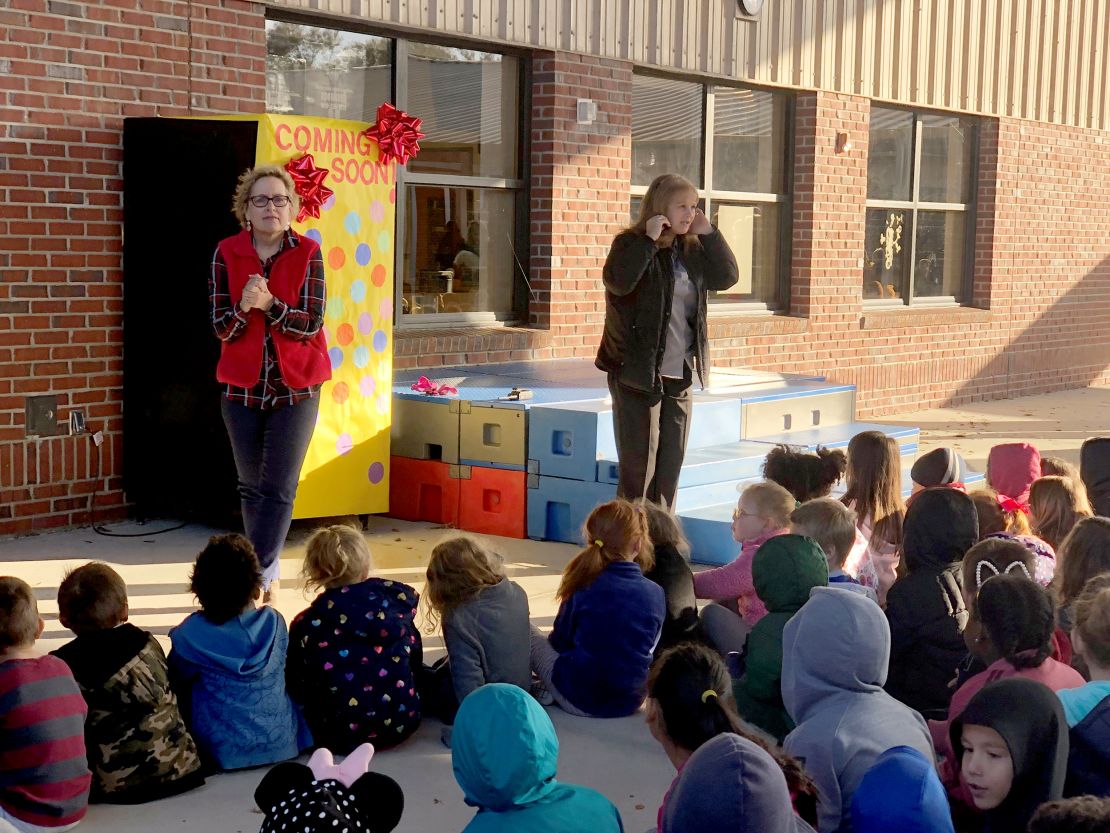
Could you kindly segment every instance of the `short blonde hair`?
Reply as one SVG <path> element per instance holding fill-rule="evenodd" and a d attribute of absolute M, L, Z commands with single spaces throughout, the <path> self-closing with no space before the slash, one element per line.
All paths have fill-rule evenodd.
<path fill-rule="evenodd" d="M 244 171 L 240 176 L 234 193 L 232 205 L 232 212 L 242 228 L 247 228 L 246 212 L 251 191 L 255 183 L 262 179 L 270 177 L 279 179 L 283 184 L 291 200 L 291 216 L 295 218 L 299 212 L 300 201 L 292 179 L 288 172 L 283 167 L 276 165 L 261 165 Z"/>
<path fill-rule="evenodd" d="M 36 599 L 30 586 L 24 581 L 15 577 L 5 576 L 0 578 L 0 651 L 4 651 L 26 647 L 34 643 L 38 632 L 39 616 Z"/>
<path fill-rule="evenodd" d="M 767 480 L 752 484 L 743 489 L 740 496 L 740 501 L 747 500 L 754 510 L 756 515 L 767 520 L 773 520 L 779 528 L 785 528 L 790 525 L 791 515 L 797 506 L 797 502 L 793 495 L 780 484 Z"/>
<path fill-rule="evenodd" d="M 840 500 L 826 497 L 808 501 L 796 509 L 790 517 L 795 533 L 805 535 L 817 541 L 825 553 L 831 566 L 842 567 L 848 557 L 855 542 L 857 517 L 855 512 L 843 504 Z"/>
<path fill-rule="evenodd" d="M 310 538 L 306 547 L 306 555 L 302 570 L 306 590 L 331 589 L 357 583 L 365 579 L 372 568 L 372 559 L 369 547 L 361 532 L 345 524 L 339 524 L 318 529 Z"/>
<path fill-rule="evenodd" d="M 423 597 L 427 605 L 428 613 L 426 619 L 428 631 L 433 631 L 440 620 L 449 616 L 457 607 L 473 598 L 485 587 L 496 585 L 505 577 L 502 558 L 471 537 L 465 536 L 456 536 L 440 543 L 432 551 L 426 574 L 427 581 Z"/>

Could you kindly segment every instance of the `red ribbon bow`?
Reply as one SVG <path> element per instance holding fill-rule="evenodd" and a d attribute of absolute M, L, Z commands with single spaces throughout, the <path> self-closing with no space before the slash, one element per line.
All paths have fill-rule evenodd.
<path fill-rule="evenodd" d="M 1020 511 L 1027 515 L 1030 515 L 1030 506 L 1008 496 L 998 493 L 997 498 L 999 505 L 1004 512 L 1015 512 Z"/>
<path fill-rule="evenodd" d="M 326 168 L 316 168 L 312 154 L 306 154 L 288 162 L 284 167 L 294 181 L 295 190 L 300 199 L 300 208 L 296 222 L 301 222 L 308 217 L 319 218 L 321 206 L 335 193 L 322 183 L 330 173 Z"/>
<path fill-rule="evenodd" d="M 362 133 L 379 145 L 381 162 L 388 163 L 395 159 L 402 165 L 406 164 L 407 160 L 414 157 L 420 151 L 419 140 L 426 136 L 420 129 L 423 119 L 411 116 L 384 102 L 377 110 L 377 123 Z"/>
<path fill-rule="evenodd" d="M 457 395 L 458 391 L 455 387 L 442 383 L 438 383 L 428 379 L 426 376 L 421 376 L 416 383 L 411 384 L 411 390 L 433 396 Z"/>

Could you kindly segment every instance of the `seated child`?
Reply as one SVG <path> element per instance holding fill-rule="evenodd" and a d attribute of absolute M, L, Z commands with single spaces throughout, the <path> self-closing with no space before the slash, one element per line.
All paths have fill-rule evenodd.
<path fill-rule="evenodd" d="M 1041 459 L 1039 451 L 1033 446 L 1027 443 L 1005 443 L 993 447 L 989 450 L 985 476 L 988 487 L 996 493 L 1003 502 L 1009 497 L 1027 516 L 1029 511 L 1029 493 L 1033 482 L 1041 476 Z"/>
<path fill-rule="evenodd" d="M 874 589 L 864 586 L 856 579 L 844 572 L 843 566 L 856 543 L 858 532 L 856 525 L 857 521 L 855 513 L 840 501 L 833 498 L 818 498 L 802 504 L 791 515 L 792 533 L 806 536 L 818 542 L 826 557 L 828 565 L 828 585 L 863 594 L 877 603 L 878 597 Z"/>
<path fill-rule="evenodd" d="M 917 458 L 911 469 L 912 494 L 915 495 L 924 489 L 936 487 L 944 487 L 966 491 L 963 481 L 970 469 L 963 457 L 950 448 L 942 447 L 933 450 Z"/>
<path fill-rule="evenodd" d="M 372 562 L 369 548 L 361 532 L 345 524 L 318 529 L 309 539 L 302 571 L 308 591 L 318 588 L 323 591 L 291 622 L 286 677 L 290 696 L 302 706 L 316 744 L 342 754 L 369 740 L 378 748 L 394 747 L 415 732 L 421 721 L 421 703 L 416 687 L 416 672 L 422 667 L 422 643 L 414 619 L 419 597 L 412 587 L 397 581 L 370 577 Z"/>
<path fill-rule="evenodd" d="M 818 788 L 818 829 L 823 833 L 832 833 L 848 826 L 851 800 L 861 780 L 883 752 L 898 746 L 912 746 L 928 760 L 933 760 L 933 748 L 925 722 L 920 715 L 884 692 L 890 648 L 889 626 L 881 609 L 863 596 L 835 588 L 814 588 L 810 599 L 787 624 L 783 633 L 782 693 L 785 706 L 796 727 L 785 739 L 784 752 L 800 760 Z"/>
<path fill-rule="evenodd" d="M 847 465 L 847 457 L 844 451 L 837 449 L 831 450 L 818 445 L 815 452 L 779 444 L 767 454 L 762 471 L 765 479 L 779 484 L 789 491 L 798 504 L 827 496 L 844 475 Z"/>
<path fill-rule="evenodd" d="M 1079 520 L 1093 515 L 1092 511 L 1081 482 L 1066 477 L 1046 476 L 1035 481 L 1030 490 L 1030 516 L 1034 534 L 1055 549 L 1059 548 L 1063 540 Z"/>
<path fill-rule="evenodd" d="M 1090 682 L 1080 687 L 1058 691 L 1070 731 L 1070 755 L 1065 795 L 1093 794 L 1110 797 L 1110 572 L 1090 579 L 1075 603 L 1075 624 L 1072 634 L 1073 648 L 1084 661 L 1090 676 Z"/>
<path fill-rule="evenodd" d="M 36 656 L 35 643 L 45 627 L 29 584 L 15 577 L 0 577 L 0 740 L 0 830 L 34 833 L 45 830 L 61 832 L 74 828 L 86 814 L 91 778 L 87 763 L 83 729 L 87 707 L 67 665 L 55 656 Z"/>
<path fill-rule="evenodd" d="M 646 514 L 654 555 L 654 565 L 644 575 L 664 590 L 667 609 L 661 637 L 655 651 L 656 658 L 669 647 L 685 641 L 704 641 L 705 637 L 699 621 L 693 575 L 689 563 L 689 547 L 676 516 L 655 502 L 644 500 L 637 503 Z"/>
<path fill-rule="evenodd" d="M 748 738 L 732 733 L 722 733 L 709 740 L 691 755 L 673 785 L 659 828 L 660 833 L 704 833 L 721 830 L 739 833 L 813 833 L 813 828 L 794 813 L 787 783 L 778 765 L 768 752 Z"/>
<path fill-rule="evenodd" d="M 902 558 L 907 574 L 895 582 L 888 594 L 886 613 L 890 625 L 892 646 L 887 691 L 897 699 L 928 717 L 943 718 L 952 695 L 949 685 L 966 650 L 962 634 L 969 617 L 962 593 L 962 559 L 978 540 L 977 515 L 972 500 L 962 492 L 941 486 L 919 492 L 908 509 L 903 529 Z"/>
<path fill-rule="evenodd" d="M 432 679 L 437 702 L 429 703 L 425 699 L 426 712 L 433 708 L 445 724 L 452 724 L 460 702 L 474 690 L 488 683 L 508 683 L 529 690 L 531 682 L 529 605 L 526 591 L 505 576 L 501 557 L 472 537 L 457 536 L 438 544 L 432 551 L 426 574 L 427 581 L 423 597 L 429 608 L 429 631 L 434 630 L 437 621 L 441 621 L 447 657 Z"/>
<path fill-rule="evenodd" d="M 53 653 L 69 666 L 89 707 L 84 731 L 89 764 L 93 772 L 92 800 L 123 804 L 136 804 L 178 794 L 205 783 L 196 744 L 185 727 L 174 691 L 170 688 L 167 663 L 162 648 L 152 634 L 128 623 L 127 588 L 121 576 L 107 564 L 92 562 L 68 572 L 58 590 L 59 621 L 77 637 Z"/>
<path fill-rule="evenodd" d="M 980 537 L 982 539 L 992 534 L 1005 532 L 1017 535 L 1031 535 L 1031 526 L 1028 514 L 1021 504 L 990 489 L 980 489 L 970 494 L 976 508 L 978 516 Z"/>
<path fill-rule="evenodd" d="M 1040 804 L 1062 798 L 1068 755 L 1068 734 L 1061 704 L 1049 688 L 1033 680 L 1014 677 L 995 682 L 978 691 L 950 728 L 950 740 L 959 757 L 958 766 L 975 807 L 985 814 L 985 833 L 1013 833 L 1026 830 L 1033 813 Z"/>
<path fill-rule="evenodd" d="M 559 741 L 547 712 L 525 691 L 514 685 L 494 683 L 477 688 L 463 701 L 457 714 L 452 741 L 452 768 L 467 805 L 479 808 L 463 833 L 570 833 L 575 830 L 596 833 L 620 833 L 623 829 L 618 810 L 606 797 L 591 789 L 556 781 Z"/>
<path fill-rule="evenodd" d="M 816 824 L 816 786 L 809 778 L 798 761 L 768 747 L 764 741 L 746 731 L 736 712 L 732 694 L 733 686 L 724 662 L 717 653 L 704 645 L 685 643 L 668 650 L 653 663 L 648 682 L 648 695 L 645 720 L 653 737 L 660 743 L 678 773 L 682 772 L 691 756 L 706 743 L 720 735 L 729 733 L 746 738 L 769 753 L 782 770 L 797 814 L 810 824 Z M 658 823 L 661 828 L 671 792 L 679 781 L 677 775 L 659 810 Z"/>
<path fill-rule="evenodd" d="M 733 513 L 732 536 L 742 547 L 735 561 L 721 567 L 696 573 L 693 577 L 697 598 L 714 600 L 719 603 L 707 605 L 702 611 L 702 621 L 709 639 L 722 655 L 742 650 L 748 632 L 767 613 L 766 608 L 756 593 L 752 572 L 752 565 L 756 552 L 766 540 L 789 531 L 790 515 L 797 503 L 786 489 L 771 481 L 764 481 L 747 486 L 741 494 L 737 508 Z"/>
<path fill-rule="evenodd" d="M 171 651 L 168 660 L 170 675 L 186 723 L 206 764 L 227 770 L 270 764 L 294 757 L 313 744 L 311 735 L 286 690 L 285 671 L 288 636 L 284 619 L 270 606 L 254 607 L 261 595 L 262 573 L 252 545 L 242 534 L 214 535 L 197 558 L 190 578 L 190 588 L 202 607 L 170 631 Z"/>
<path fill-rule="evenodd" d="M 1085 682 L 1075 670 L 1051 658 L 1054 611 L 1052 600 L 1048 593 L 1023 572 L 1024 564 L 1016 562 L 1020 568 L 983 580 L 973 609 L 982 626 L 972 649 L 986 664 L 986 670 L 968 679 L 953 695 L 946 721 L 928 721 L 938 753 L 943 760 L 941 770 L 942 780 L 958 800 L 966 802 L 969 793 L 959 785 L 959 771 L 953 749 L 947 742 L 952 722 L 960 716 L 970 700 L 979 690 L 996 681 L 1013 677 L 1032 679 L 1054 690 L 1081 686 Z"/>
<path fill-rule="evenodd" d="M 1079 521 L 1061 545 L 1059 556 L 1060 568 L 1053 585 L 1058 606 L 1058 624 L 1069 632 L 1073 625 L 1073 605 L 1088 581 L 1095 576 L 1110 571 L 1110 518 L 1096 516 Z"/>
<path fill-rule="evenodd" d="M 735 687 L 737 709 L 742 718 L 769 734 L 779 743 L 795 725 L 784 707 L 782 694 L 783 631 L 787 623 L 807 602 L 813 589 L 827 586 L 827 559 L 815 540 L 798 535 L 788 534 L 773 538 L 760 547 L 753 564 L 753 573 L 757 593 L 768 609 L 768 614 L 759 621 L 748 635 L 744 655 L 745 671 Z"/>
<path fill-rule="evenodd" d="M 568 712 L 582 716 L 619 717 L 634 713 L 643 702 L 647 675 L 665 615 L 665 592 L 641 572 L 652 567 L 653 555 L 645 514 L 634 504 L 619 499 L 596 507 L 585 522 L 587 546 L 566 566 L 556 596 L 560 604 L 550 636 L 546 637 L 533 625 L 531 629 L 531 667 L 556 703 Z"/>
<path fill-rule="evenodd" d="M 1080 473 L 1086 489 L 1089 501 L 1096 516 L 1110 517 L 1110 437 L 1096 437 L 1085 440 L 1080 449 Z"/>
<path fill-rule="evenodd" d="M 1100 798 L 1093 795 L 1084 795 L 1076 797 L 1053 801 L 1040 805 L 1032 817 L 1028 829 L 1028 833 L 1104 833 L 1110 829 L 1110 798 Z"/>
<path fill-rule="evenodd" d="M 1054 456 L 1041 456 L 1041 477 L 1052 476 L 1070 477 L 1083 489 L 1084 496 L 1086 496 L 1086 489 L 1081 477 L 1079 467 L 1075 464 L 1060 457 Z"/>
<path fill-rule="evenodd" d="M 946 792 L 937 775 L 934 762 L 923 757 L 920 752 L 909 747 L 895 747 L 884 752 L 864 777 L 852 798 L 851 809 L 852 833 L 887 833 L 892 830 L 901 833 L 955 833 L 951 810 Z"/>

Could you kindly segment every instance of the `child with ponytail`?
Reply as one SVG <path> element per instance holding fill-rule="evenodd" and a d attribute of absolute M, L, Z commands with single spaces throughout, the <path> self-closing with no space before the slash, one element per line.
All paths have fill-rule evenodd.
<path fill-rule="evenodd" d="M 585 523 L 586 547 L 566 566 L 556 595 L 560 606 L 549 638 L 531 626 L 531 667 L 557 704 L 567 711 L 581 716 L 618 717 L 634 713 L 643 701 L 647 674 L 666 613 L 665 591 L 642 574 L 653 566 L 653 549 L 644 511 L 632 503 L 619 499 L 596 507 Z"/>
<path fill-rule="evenodd" d="M 302 574 L 308 590 L 321 590 L 309 607 L 295 618 L 290 627 L 287 684 L 291 696 L 301 703 L 317 744 L 343 755 L 366 741 L 380 749 L 396 745 L 414 733 L 421 721 L 421 706 L 414 677 L 422 662 L 422 643 L 414 621 L 419 598 L 415 590 L 404 583 L 371 577 L 371 552 L 361 532 L 344 524 L 318 529 L 308 541 Z"/>
<path fill-rule="evenodd" d="M 687 642 L 664 652 L 652 666 L 648 680 L 648 695 L 645 720 L 653 737 L 659 742 L 679 775 L 692 754 L 704 744 L 723 733 L 740 735 L 768 752 L 782 770 L 796 813 L 809 824 L 817 825 L 817 789 L 798 761 L 779 751 L 773 751 L 764 740 L 748 731 L 737 714 L 728 670 L 719 656 L 708 647 Z M 665 810 L 673 788 L 673 783 L 659 810 L 659 824 L 662 829 Z"/>

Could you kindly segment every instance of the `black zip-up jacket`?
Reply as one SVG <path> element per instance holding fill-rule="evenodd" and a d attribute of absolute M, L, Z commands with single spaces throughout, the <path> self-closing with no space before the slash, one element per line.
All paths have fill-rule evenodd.
<path fill-rule="evenodd" d="M 671 310 L 674 280 L 671 248 L 659 248 L 646 234 L 628 231 L 618 235 L 613 242 L 603 270 L 603 279 L 606 291 L 606 315 L 603 335 L 595 363 L 598 368 L 615 375 L 620 384 L 645 392 L 658 393 L 662 388 L 660 369 Z M 735 256 L 718 230 L 700 237 L 700 245 L 679 252 L 698 295 L 695 347 L 696 368 L 702 388 L 709 380 L 708 341 L 706 321 L 708 290 L 721 291 L 731 287 L 739 280 Z"/>

